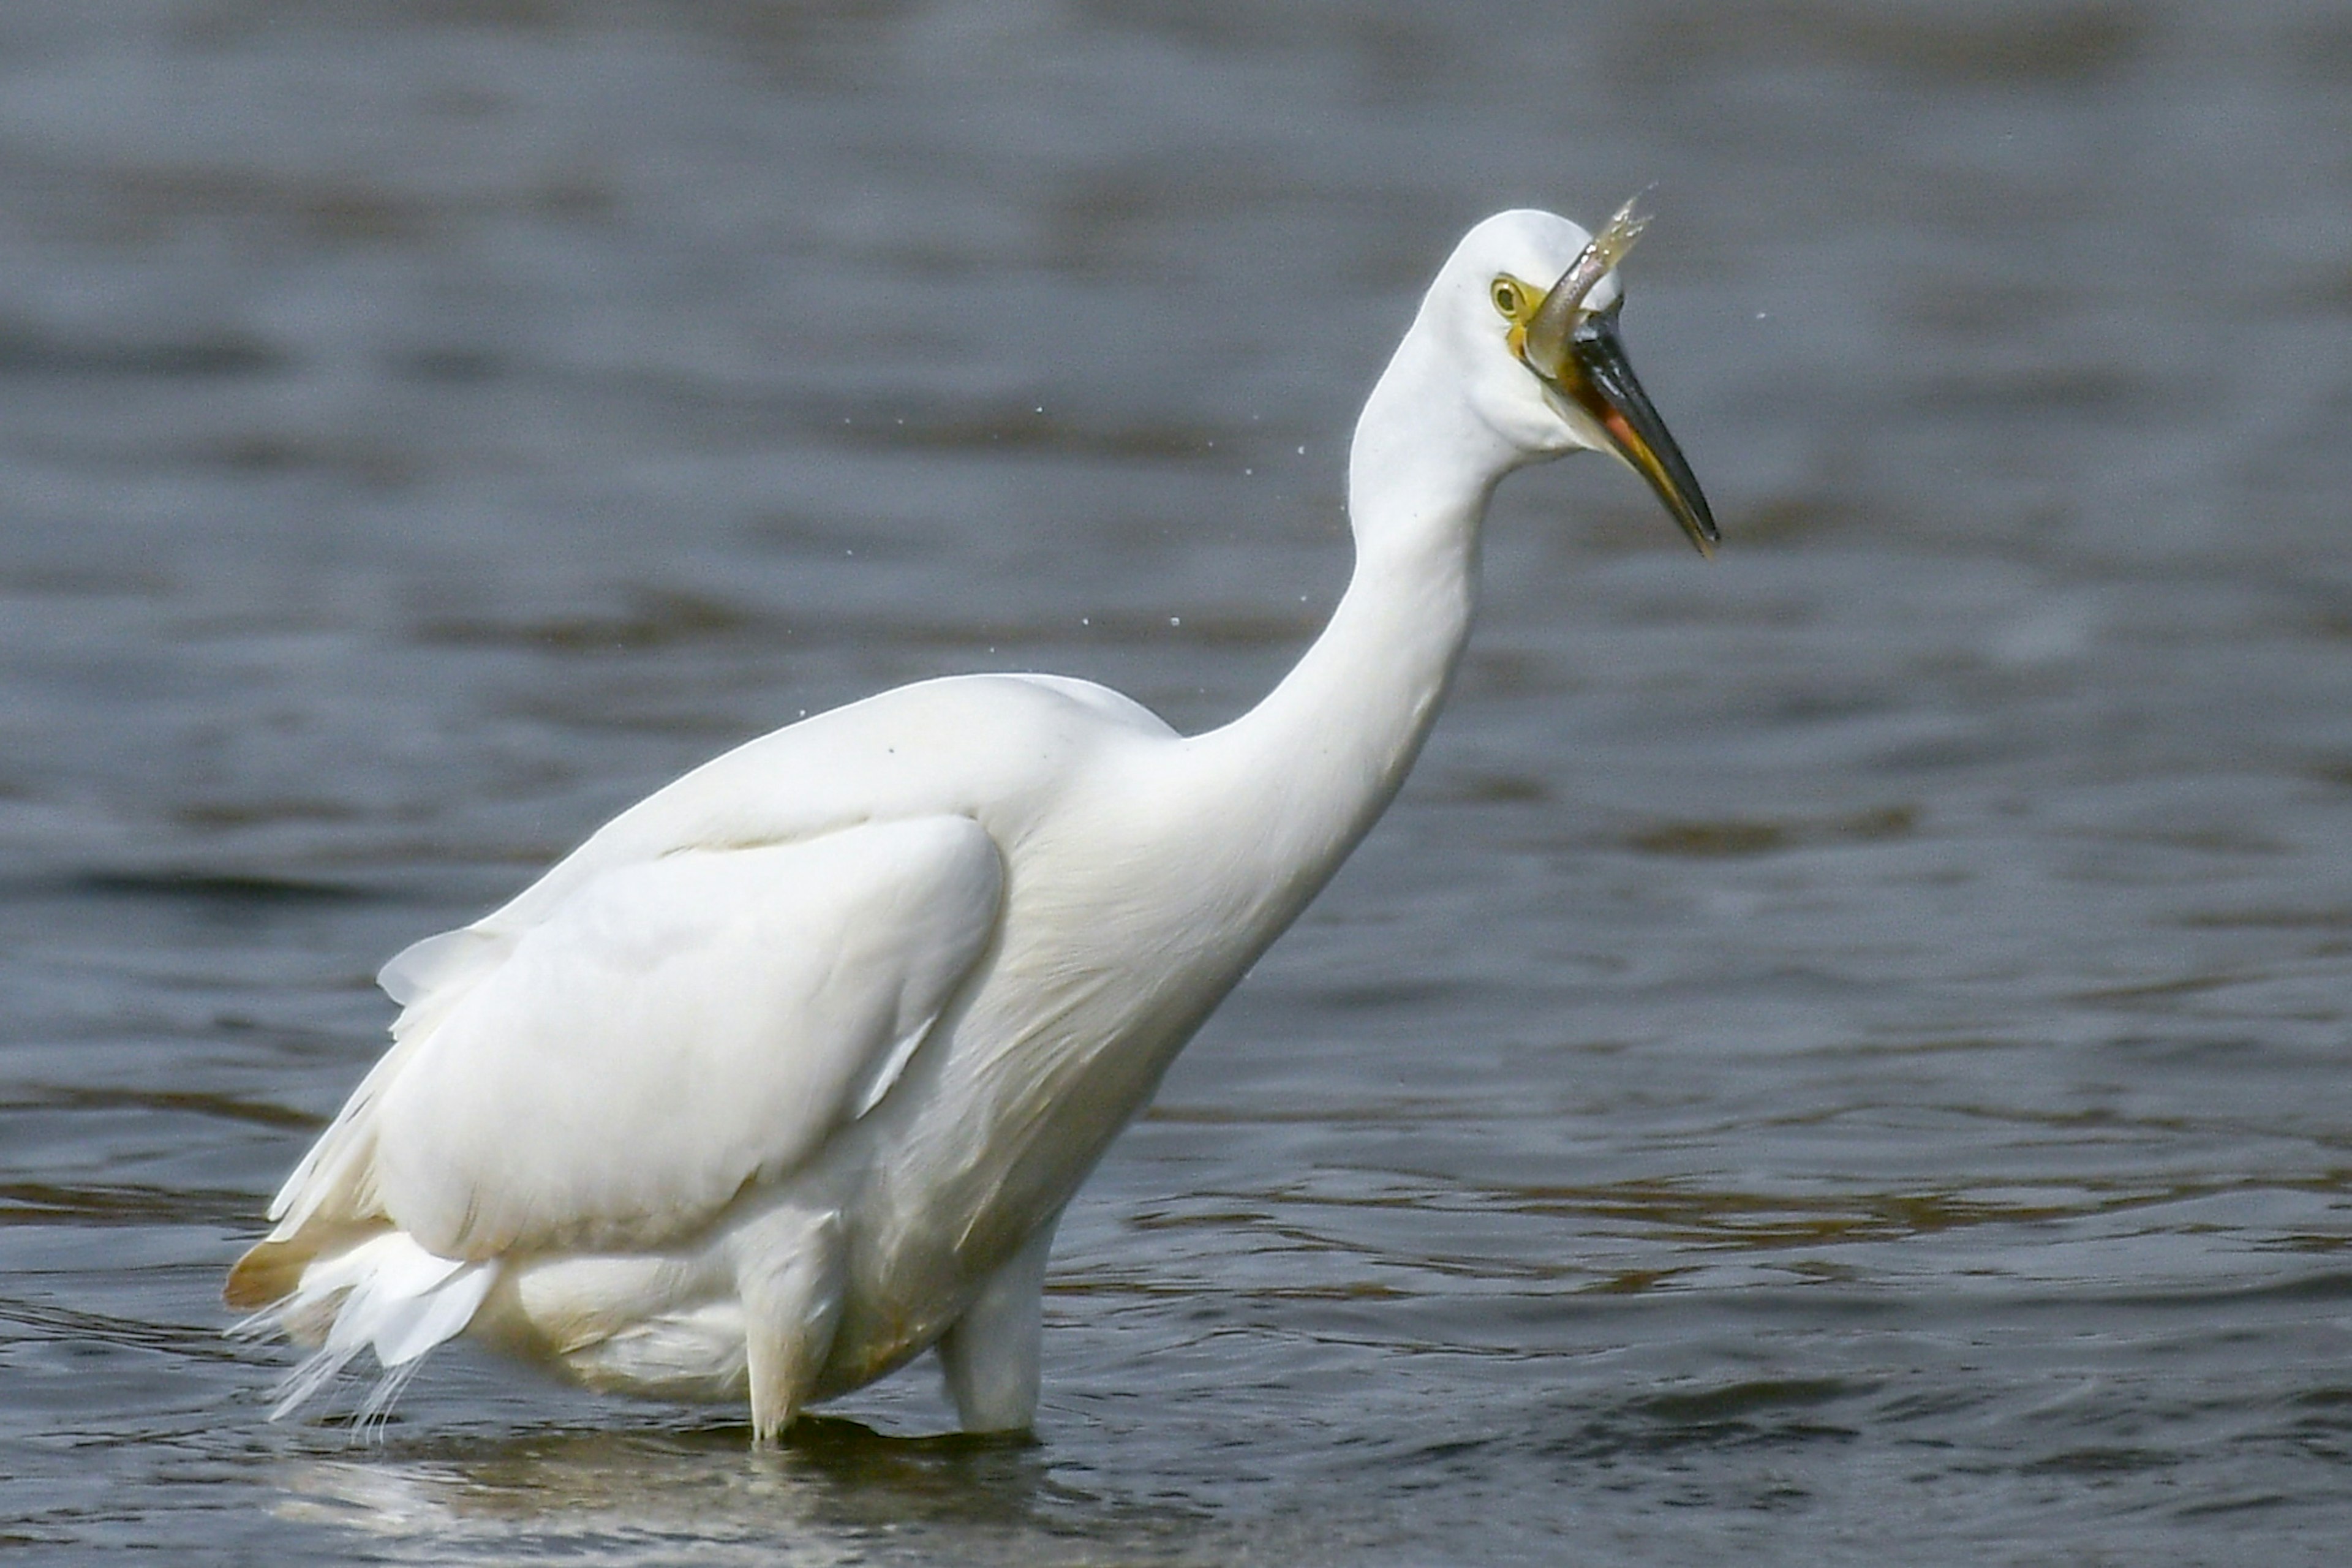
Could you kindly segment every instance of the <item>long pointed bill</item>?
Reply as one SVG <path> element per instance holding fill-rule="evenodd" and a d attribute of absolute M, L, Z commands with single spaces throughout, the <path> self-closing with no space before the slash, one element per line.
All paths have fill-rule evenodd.
<path fill-rule="evenodd" d="M 1645 479 L 1702 555 L 1711 557 L 1720 536 L 1700 487 L 1677 446 L 1633 373 L 1616 330 L 1617 304 L 1590 313 L 1570 331 L 1563 375 L 1551 379 L 1555 389 L 1574 400 L 1603 428 L 1619 456 Z"/>

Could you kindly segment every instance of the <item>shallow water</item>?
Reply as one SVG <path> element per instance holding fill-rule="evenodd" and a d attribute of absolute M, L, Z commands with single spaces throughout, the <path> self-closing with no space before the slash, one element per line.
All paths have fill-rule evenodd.
<path fill-rule="evenodd" d="M 27 1558 L 146 1547 L 182 1562 L 992 1563 L 2323 1563 L 2352 1528 L 2352 26 L 2325 5 L 1694 5 L 641 4 L 510 0 L 305 8 L 248 0 L 79 0 L 0 12 L 0 1534 Z M 1629 476 L 1590 461 L 1513 479 L 1489 531 L 1489 602 L 1456 699 L 1403 799 L 1329 891 L 1209 1026 L 1071 1211 L 1055 1257 L 1038 1442 L 962 1442 L 920 1366 L 754 1456 L 735 1414 L 595 1401 L 460 1349 L 435 1359 L 380 1438 L 263 1418 L 282 1352 L 225 1341 L 216 1285 L 277 1181 L 380 1047 L 382 958 L 499 900 L 616 807 L 730 742 L 883 684 L 950 669 L 1047 668 L 1112 682 L 1191 726 L 1238 711 L 1297 654 L 1345 578 L 1337 486 L 1348 422 L 1429 271 L 1470 219 L 1515 202 L 1595 216 L 1656 180 L 1626 336 L 1726 524 L 1723 560 L 1702 569 Z"/>

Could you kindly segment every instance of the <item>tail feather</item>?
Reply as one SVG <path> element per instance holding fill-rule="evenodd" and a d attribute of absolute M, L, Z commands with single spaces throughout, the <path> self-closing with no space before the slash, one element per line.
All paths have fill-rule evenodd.
<path fill-rule="evenodd" d="M 346 1225 L 381 1219 L 374 1191 L 375 1110 L 382 1099 L 436 1028 L 484 977 L 496 970 L 511 945 L 504 939 L 467 927 L 415 943 L 384 966 L 379 982 L 404 1008 L 391 1028 L 395 1044 L 373 1066 L 329 1126 L 292 1171 L 268 1207 L 272 1241 L 288 1241 L 317 1220 Z"/>
<path fill-rule="evenodd" d="M 312 1398 L 364 1350 L 373 1349 L 385 1377 L 370 1409 L 387 1404 L 420 1356 L 465 1330 L 498 1277 L 498 1261 L 469 1262 L 436 1257 L 404 1233 L 387 1230 L 345 1250 L 310 1261 L 290 1292 L 245 1321 L 236 1331 L 247 1334 L 282 1333 L 317 1347 L 282 1380 L 271 1419 L 282 1418 Z"/>

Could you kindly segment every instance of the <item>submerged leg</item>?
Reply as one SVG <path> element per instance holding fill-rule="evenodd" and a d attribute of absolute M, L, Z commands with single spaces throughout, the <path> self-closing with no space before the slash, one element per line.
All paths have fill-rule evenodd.
<path fill-rule="evenodd" d="M 1043 1281 L 1055 1223 L 1049 1221 L 987 1280 L 976 1300 L 937 1344 L 947 1386 L 964 1431 L 979 1433 L 1027 1431 L 1033 1422 L 1039 1391 Z"/>
<path fill-rule="evenodd" d="M 836 1214 L 781 1211 L 747 1226 L 734 1239 L 737 1281 L 742 1305 L 751 1410 L 755 1447 L 772 1443 L 800 1411 L 828 1357 L 840 1311 L 844 1273 L 840 1226 Z"/>

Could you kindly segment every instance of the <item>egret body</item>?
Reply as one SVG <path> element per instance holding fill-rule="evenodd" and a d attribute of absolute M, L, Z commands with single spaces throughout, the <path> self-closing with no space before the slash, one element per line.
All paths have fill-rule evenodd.
<path fill-rule="evenodd" d="M 1393 797 L 1433 722 L 1471 626 L 1481 522 L 1492 488 L 1513 468 L 1583 448 L 1614 452 L 1644 476 L 1702 552 L 1716 536 L 1700 492 L 1617 347 L 1615 265 L 1639 227 L 1627 208 L 1596 239 L 1562 217 L 1519 210 L 1478 224 L 1446 261 L 1359 419 L 1348 478 L 1357 567 L 1327 628 L 1267 699 L 1224 728 L 1185 737 L 1118 693 L 1076 679 L 1014 673 L 929 680 L 815 716 L 719 756 L 619 816 L 503 908 L 394 957 L 380 978 L 401 1009 L 393 1043 L 272 1202 L 273 1228 L 232 1270 L 226 1298 L 315 1350 L 288 1383 L 287 1410 L 366 1348 L 395 1379 L 433 1346 L 462 1331 L 546 1363 L 593 1388 L 749 1403 L 756 1441 L 771 1439 L 808 1403 L 851 1390 L 934 1348 L 967 1430 L 1024 1429 L 1037 1401 L 1042 1278 L 1059 1213 L 1199 1025 L 1323 885 Z"/>

